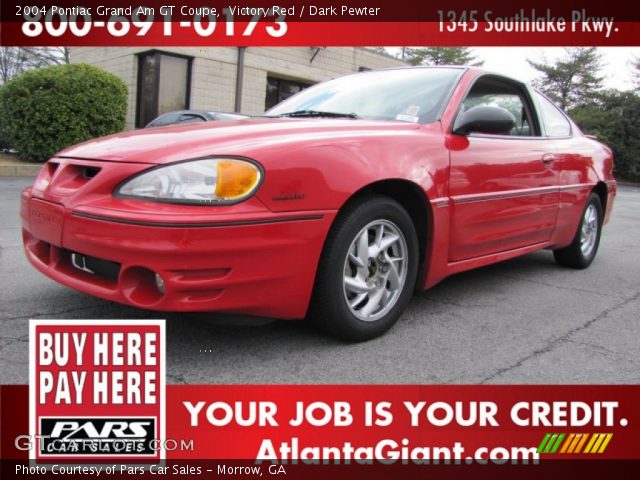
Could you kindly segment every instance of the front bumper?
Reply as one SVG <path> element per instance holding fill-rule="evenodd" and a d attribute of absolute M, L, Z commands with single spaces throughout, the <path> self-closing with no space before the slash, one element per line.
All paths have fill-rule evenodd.
<path fill-rule="evenodd" d="M 321 211 L 263 215 L 254 221 L 245 217 L 237 221 L 211 222 L 195 224 L 174 222 L 166 224 L 96 215 L 66 208 L 60 204 L 32 197 L 29 188 L 22 193 L 21 210 L 24 246 L 27 258 L 39 271 L 60 283 L 85 293 L 108 300 L 146 309 L 162 311 L 218 311 L 290 319 L 305 317 L 310 299 L 318 261 L 326 235 L 335 216 L 335 211 Z M 71 260 L 74 253 L 118 264 L 114 275 L 103 275 L 82 270 Z M 164 283 L 164 293 L 156 285 L 155 273 L 160 275 Z"/>

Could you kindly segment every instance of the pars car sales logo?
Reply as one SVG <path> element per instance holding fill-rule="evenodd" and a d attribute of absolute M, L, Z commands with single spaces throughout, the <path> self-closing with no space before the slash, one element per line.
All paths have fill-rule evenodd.
<path fill-rule="evenodd" d="M 165 320 L 32 320 L 30 326 L 30 435 L 34 440 L 29 459 L 47 463 L 60 460 L 99 461 L 163 460 L 165 452 L 162 448 L 165 435 Z"/>

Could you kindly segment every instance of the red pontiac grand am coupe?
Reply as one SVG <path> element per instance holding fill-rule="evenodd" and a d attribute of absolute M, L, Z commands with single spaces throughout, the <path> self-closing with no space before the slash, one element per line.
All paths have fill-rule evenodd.
<path fill-rule="evenodd" d="M 552 249 L 558 264 L 585 269 L 596 256 L 602 227 L 610 215 L 616 190 L 611 149 L 580 132 L 577 126 L 545 96 L 516 80 L 468 67 L 433 67 L 366 72 L 338 78 L 307 89 L 281 103 L 262 117 L 128 132 L 94 140 L 63 150 L 44 165 L 33 186 L 23 191 L 21 209 L 26 256 L 38 270 L 62 284 L 104 299 L 152 310 L 232 312 L 285 319 L 309 318 L 337 337 L 358 342 L 380 335 L 396 322 L 415 290 L 427 289 L 449 275 L 543 249 Z"/>

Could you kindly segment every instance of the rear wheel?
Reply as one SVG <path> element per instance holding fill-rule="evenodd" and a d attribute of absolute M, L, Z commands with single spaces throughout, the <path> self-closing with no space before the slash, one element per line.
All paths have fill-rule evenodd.
<path fill-rule="evenodd" d="M 380 335 L 385 332 L 396 322 L 409 301 L 414 290 L 418 267 L 418 245 L 416 232 L 410 217 L 399 203 L 387 197 L 374 195 L 361 198 L 341 213 L 328 236 L 318 270 L 310 315 L 311 320 L 321 328 L 339 338 L 350 341 L 364 341 Z"/>
<path fill-rule="evenodd" d="M 580 225 L 572 242 L 568 247 L 562 249 L 554 250 L 554 256 L 557 263 L 561 265 L 579 269 L 587 268 L 592 262 L 596 256 L 599 245 L 601 235 L 603 214 L 601 201 L 597 194 L 591 193 L 589 197 L 581 219 Z"/>

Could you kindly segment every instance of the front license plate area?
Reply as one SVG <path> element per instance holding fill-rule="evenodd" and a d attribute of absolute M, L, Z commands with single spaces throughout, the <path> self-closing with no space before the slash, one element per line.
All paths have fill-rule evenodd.
<path fill-rule="evenodd" d="M 60 247 L 62 242 L 62 234 L 64 219 L 64 207 L 56 204 L 35 199 L 31 199 L 29 206 L 29 219 L 31 234 L 38 239 Z"/>

